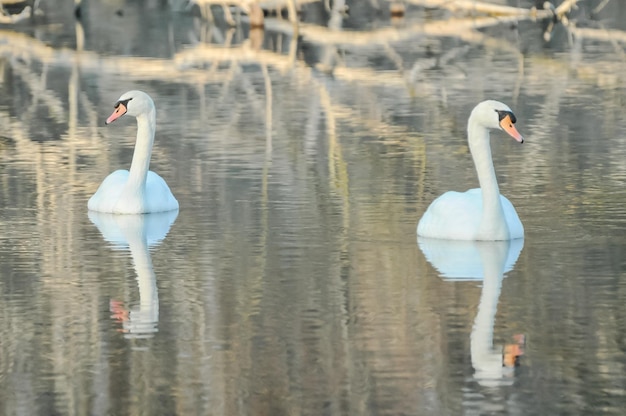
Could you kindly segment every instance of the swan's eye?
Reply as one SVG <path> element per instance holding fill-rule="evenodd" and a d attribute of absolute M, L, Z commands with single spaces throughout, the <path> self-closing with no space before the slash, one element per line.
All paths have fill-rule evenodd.
<path fill-rule="evenodd" d="M 124 106 L 126 109 L 128 106 L 128 102 L 133 99 L 131 98 L 125 100 L 121 100 L 115 103 L 114 108 L 118 108 L 120 104 Z"/>
<path fill-rule="evenodd" d="M 504 110 L 495 110 L 498 114 L 499 118 L 499 121 L 502 121 L 505 117 L 509 116 L 510 117 L 510 121 L 514 124 L 516 123 L 516 118 L 515 116 L 512 112 Z"/>

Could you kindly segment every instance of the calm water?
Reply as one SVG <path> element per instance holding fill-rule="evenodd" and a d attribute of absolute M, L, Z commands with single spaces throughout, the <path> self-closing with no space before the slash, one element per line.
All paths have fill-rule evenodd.
<path fill-rule="evenodd" d="M 487 415 L 560 415 L 623 414 L 626 407 L 626 94 L 624 44 L 571 36 L 561 27 L 547 45 L 537 24 L 525 22 L 439 37 L 418 30 L 440 14 L 412 8 L 393 41 L 349 39 L 334 41 L 305 32 L 297 44 L 281 25 L 262 34 L 205 25 L 186 14 L 172 14 L 156 2 L 87 2 L 83 26 L 74 26 L 71 1 L 65 1 L 35 24 L 0 33 L 0 414 L 13 415 Z M 514 243 L 445 244 L 416 240 L 415 226 L 429 202 L 444 191 L 475 187 L 477 182 L 465 139 L 465 123 L 473 105 L 485 98 L 499 99 L 512 106 L 527 142 L 521 146 L 500 133 L 492 135 L 493 152 L 501 190 L 514 204 L 526 228 L 526 239 Z M 105 127 L 103 121 L 122 92 L 140 88 L 153 96 L 157 106 L 157 135 L 151 168 L 166 179 L 181 205 L 178 214 L 116 217 L 86 213 L 87 200 L 108 172 L 130 165 L 136 127 L 130 118 Z M 391 24 L 384 15 L 375 19 L 369 2 L 343 22 L 344 27 L 385 31 Z M 596 25 L 625 30 L 626 6 L 613 0 L 597 15 Z M 501 367 L 503 346 L 522 348 L 517 368 Z M 311 6 L 304 19 L 327 25 L 328 15 L 321 7 Z M 600 2 L 583 0 L 577 15 L 582 20 Z"/>

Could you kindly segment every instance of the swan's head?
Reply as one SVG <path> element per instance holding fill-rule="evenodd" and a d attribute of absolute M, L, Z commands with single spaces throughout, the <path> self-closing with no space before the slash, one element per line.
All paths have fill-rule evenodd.
<path fill-rule="evenodd" d="M 141 91 L 134 90 L 124 93 L 115 104 L 115 111 L 109 116 L 105 122 L 107 125 L 111 123 L 126 114 L 136 117 L 142 114 L 150 112 L 154 109 L 154 105 L 153 101 L 149 95 Z"/>
<path fill-rule="evenodd" d="M 523 143 L 524 141 L 523 136 L 515 129 L 516 118 L 511 109 L 506 104 L 493 100 L 487 100 L 478 104 L 473 110 L 470 117 L 470 123 L 473 122 L 477 123 L 483 127 L 489 129 L 496 129 L 505 131 L 507 133 L 518 142 Z"/>

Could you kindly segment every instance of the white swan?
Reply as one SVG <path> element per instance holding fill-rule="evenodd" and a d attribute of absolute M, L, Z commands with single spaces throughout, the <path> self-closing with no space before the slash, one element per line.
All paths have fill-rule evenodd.
<path fill-rule="evenodd" d="M 473 109 L 468 121 L 468 142 L 478 176 L 480 187 L 463 193 L 451 191 L 445 193 L 432 202 L 420 220 L 417 229 L 417 234 L 423 237 L 458 240 L 487 240 L 491 241 L 523 238 L 524 234 L 523 226 L 511 202 L 500 194 L 491 154 L 489 130 L 494 129 L 503 130 L 520 143 L 523 143 L 523 138 L 514 125 L 516 118 L 509 107 L 498 101 L 488 100 L 480 103 Z"/>
<path fill-rule="evenodd" d="M 117 170 L 106 177 L 96 192 L 90 199 L 88 203 L 88 209 L 94 211 L 118 214 L 134 214 L 164 212 L 178 209 L 179 205 L 165 181 L 157 174 L 149 170 L 150 159 L 154 140 L 156 111 L 153 101 L 148 94 L 135 90 L 124 93 L 115 104 L 115 110 L 105 123 L 109 124 L 126 114 L 136 117 L 137 121 L 137 137 L 130 170 Z"/>

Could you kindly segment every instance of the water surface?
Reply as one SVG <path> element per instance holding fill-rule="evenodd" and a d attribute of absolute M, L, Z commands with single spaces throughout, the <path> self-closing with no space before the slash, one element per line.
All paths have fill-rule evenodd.
<path fill-rule="evenodd" d="M 87 2 L 82 26 L 71 20 L 72 1 L 63 4 L 36 24 L 0 32 L 0 156 L 0 414 L 269 414 L 473 415 L 494 414 L 622 414 L 625 403 L 626 282 L 625 145 L 623 44 L 571 36 L 561 27 L 546 44 L 539 24 L 524 22 L 440 37 L 418 33 L 362 44 L 351 38 L 339 43 L 304 36 L 298 43 L 282 28 L 250 33 L 245 23 L 234 29 L 209 25 L 186 13 L 174 13 L 154 2 Z M 437 261 L 416 237 L 414 228 L 430 201 L 446 190 L 464 190 L 478 185 L 465 138 L 465 123 L 473 105 L 487 97 L 504 101 L 514 110 L 527 143 L 521 146 L 501 133 L 492 134 L 493 151 L 501 192 L 513 202 L 527 230 L 523 243 L 439 247 Z M 119 95 L 130 88 L 151 93 L 157 105 L 157 133 L 151 168 L 165 178 L 182 206 L 173 217 L 129 217 L 122 221 L 88 216 L 86 202 L 107 173 L 130 164 L 136 127 L 131 119 L 103 125 Z M 388 28 L 398 24 L 366 7 L 341 23 L 352 30 Z M 486 365 L 522 335 L 526 341 L 517 368 Z M 610 2 L 596 19 L 610 29 L 623 29 L 625 10 L 619 2 Z M 398 26 L 398 32 L 448 14 L 414 8 Z M 329 17 L 322 7 L 311 6 L 304 20 L 327 26 Z M 582 2 L 578 17 L 587 19 L 594 2 Z M 453 259 L 460 274 L 450 276 L 445 269 Z"/>

